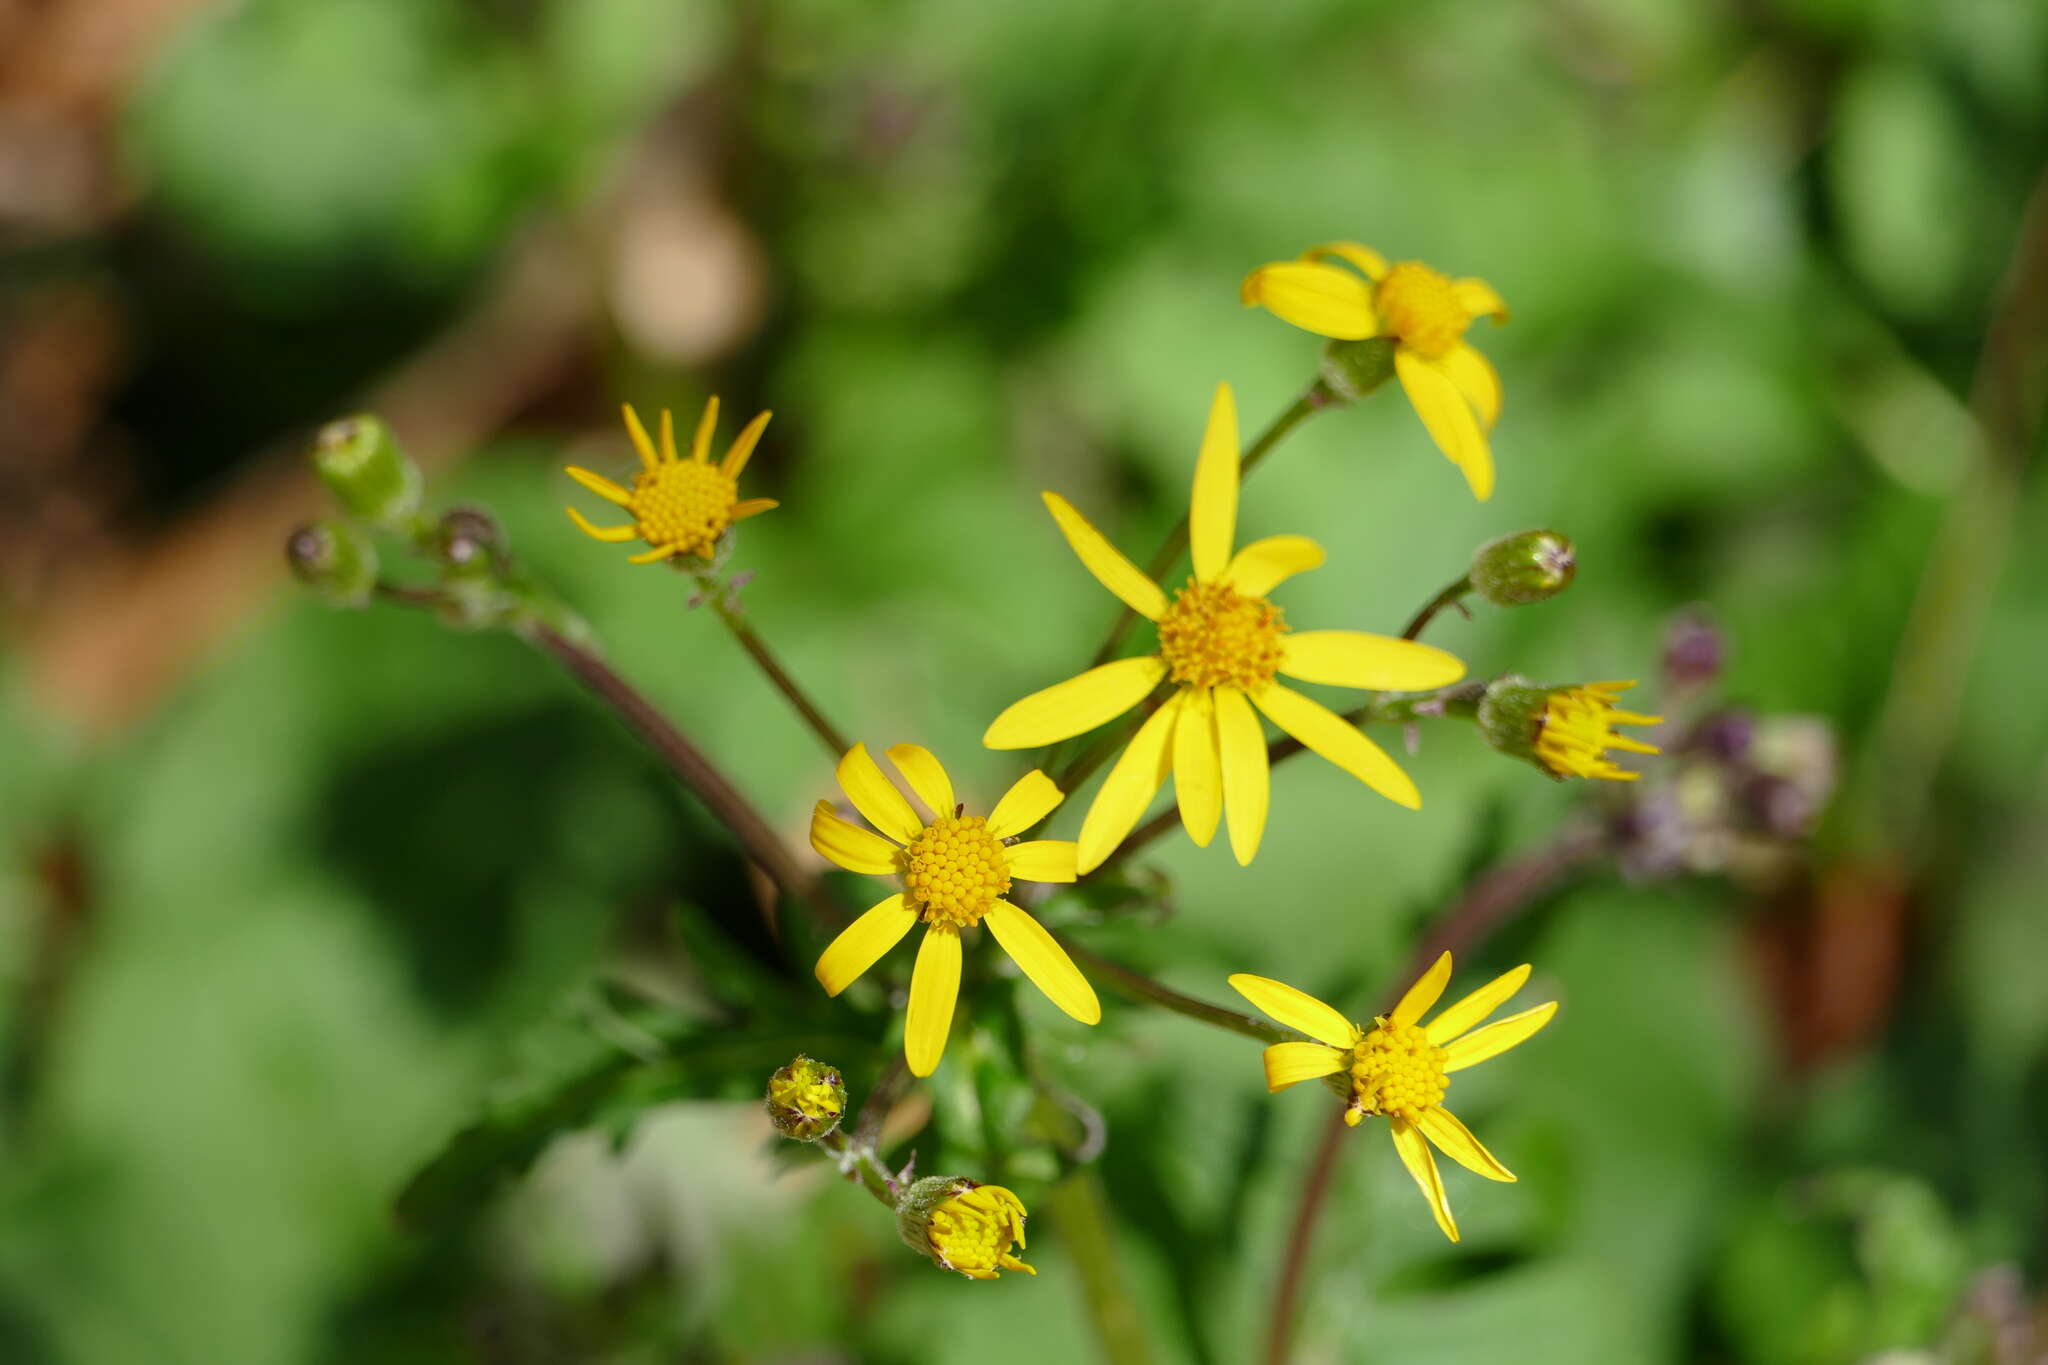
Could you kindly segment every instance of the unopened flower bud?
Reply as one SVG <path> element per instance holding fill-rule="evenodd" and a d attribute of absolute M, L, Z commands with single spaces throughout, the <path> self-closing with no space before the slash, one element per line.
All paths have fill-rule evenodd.
<path fill-rule="evenodd" d="M 1012 1253 L 1025 1247 L 1026 1208 L 1013 1192 L 1003 1187 L 983 1184 L 963 1177 L 934 1176 L 917 1181 L 906 1190 L 897 1206 L 899 1233 L 906 1244 L 944 1269 L 978 1280 L 997 1279 L 1001 1269 L 1037 1273 Z"/>
<path fill-rule="evenodd" d="M 801 1142 L 815 1142 L 836 1130 L 843 1116 L 847 1092 L 839 1070 L 801 1054 L 770 1077 L 766 1094 L 766 1109 L 777 1130 L 785 1136 Z"/>
<path fill-rule="evenodd" d="M 360 415 L 329 423 L 316 435 L 311 456 L 322 479 L 349 513 L 391 530 L 409 531 L 422 501 L 422 478 L 416 466 L 401 452 L 386 424 L 373 415 Z"/>
<path fill-rule="evenodd" d="M 1360 340 L 1333 340 L 1326 343 L 1321 354 L 1320 371 L 1324 383 L 1343 401 L 1354 402 L 1366 397 L 1384 384 L 1393 374 L 1394 341 L 1390 338 L 1374 337 Z"/>
<path fill-rule="evenodd" d="M 1663 670 L 1667 689 L 1688 690 L 1702 687 L 1714 681 L 1721 672 L 1725 657 L 1725 644 L 1721 633 L 1704 609 L 1695 607 L 1681 612 L 1672 619 L 1665 632 L 1663 654 Z"/>
<path fill-rule="evenodd" d="M 1469 578 L 1475 590 L 1490 603 L 1502 607 L 1525 605 L 1544 601 L 1563 593 L 1575 579 L 1576 551 L 1570 539 L 1554 531 L 1538 529 L 1503 536 L 1481 546 L 1474 554 Z"/>
<path fill-rule="evenodd" d="M 1617 731 L 1617 724 L 1659 724 L 1662 718 L 1617 710 L 1614 699 L 1634 684 L 1630 682 L 1602 682 L 1563 687 L 1540 687 L 1512 674 L 1489 684 L 1477 707 L 1477 723 L 1482 736 L 1498 751 L 1531 763 L 1554 778 L 1580 777 L 1632 782 L 1640 775 L 1617 765 L 1607 756 L 1610 751 L 1657 755 L 1660 749 Z"/>
<path fill-rule="evenodd" d="M 288 536 L 285 547 L 288 564 L 295 576 L 335 606 L 361 607 L 371 600 L 380 568 L 374 545 L 358 527 L 346 521 L 330 520 L 301 525 Z"/>
<path fill-rule="evenodd" d="M 491 577 L 495 575 L 503 548 L 503 533 L 497 522 L 486 511 L 463 505 L 452 510 L 442 517 L 435 529 L 435 550 L 441 561 L 452 574 L 467 577 Z"/>
<path fill-rule="evenodd" d="M 1755 742 L 1757 724 L 1751 713 L 1740 709 L 1728 709 L 1711 714 L 1698 723 L 1691 737 L 1689 747 L 1719 762 L 1734 764 L 1746 761 Z"/>

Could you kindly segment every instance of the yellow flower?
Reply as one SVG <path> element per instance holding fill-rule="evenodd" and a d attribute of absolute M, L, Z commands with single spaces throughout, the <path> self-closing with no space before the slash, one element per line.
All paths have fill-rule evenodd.
<path fill-rule="evenodd" d="M 999 1278 L 999 1270 L 1021 1271 L 1035 1276 L 1036 1270 L 1019 1259 L 1011 1248 L 1024 1249 L 1027 1212 L 1019 1197 L 1005 1187 L 984 1184 L 962 1177 L 929 1177 L 916 1183 L 902 1200 L 898 1210 L 899 1231 L 905 1243 L 943 1268 L 980 1281 Z"/>
<path fill-rule="evenodd" d="M 1074 552 L 1103 586 L 1159 627 L 1158 653 L 1108 663 L 1018 701 L 993 721 L 983 740 L 990 748 L 1017 749 L 1053 743 L 1103 724 L 1139 704 L 1163 681 L 1176 689 L 1141 725 L 1099 791 L 1080 832 L 1078 869 L 1084 874 L 1102 863 L 1131 830 L 1171 770 L 1182 821 L 1194 842 L 1206 847 L 1226 810 L 1232 849 L 1241 865 L 1250 863 L 1262 837 L 1270 798 L 1266 740 L 1254 707 L 1297 740 L 1392 800 L 1411 809 L 1421 805 L 1414 783 L 1380 747 L 1322 704 L 1275 681 L 1277 674 L 1312 683 L 1378 690 L 1424 690 L 1452 684 L 1465 674 L 1462 661 L 1435 647 L 1353 630 L 1292 631 L 1265 595 L 1286 578 L 1321 565 L 1325 551 L 1308 537 L 1268 536 L 1233 553 L 1241 458 L 1233 396 L 1227 383 L 1216 391 L 1197 463 L 1189 516 L 1193 576 L 1170 598 L 1065 500 L 1049 491 L 1042 496 Z"/>
<path fill-rule="evenodd" d="M 1459 1235 L 1430 1144 L 1475 1173 L 1495 1181 L 1512 1182 L 1516 1179 L 1442 1103 L 1451 1074 L 1489 1059 L 1527 1040 L 1550 1021 L 1558 1006 L 1552 1001 L 1478 1028 L 1528 980 L 1530 966 L 1519 966 L 1455 1003 L 1426 1025 L 1419 1021 L 1438 1001 L 1451 975 L 1452 955 L 1447 952 L 1407 991 L 1389 1015 L 1376 1017 L 1370 1030 L 1354 1024 L 1332 1006 L 1283 983 L 1255 975 L 1232 975 L 1228 983 L 1263 1013 L 1315 1040 L 1273 1044 L 1262 1055 L 1271 1093 L 1306 1080 L 1349 1073 L 1350 1102 L 1343 1118 L 1354 1127 L 1364 1116 L 1387 1115 L 1395 1150 L 1429 1202 L 1440 1229 L 1455 1243 Z"/>
<path fill-rule="evenodd" d="M 1390 265 L 1380 253 L 1357 243 L 1333 242 L 1312 248 L 1296 261 L 1268 263 L 1251 272 L 1240 289 L 1245 306 L 1263 306 L 1286 322 L 1337 341 L 1384 337 L 1394 340 L 1394 371 L 1437 447 L 1463 472 L 1477 499 L 1489 499 L 1495 477 L 1486 434 L 1496 421 L 1501 404 L 1500 381 L 1488 361 L 1463 338 L 1471 322 L 1484 315 L 1505 322 L 1509 312 L 1493 287 L 1475 278 L 1453 279 L 1418 261 Z M 1364 278 L 1327 261 L 1334 256 L 1357 268 Z"/>
<path fill-rule="evenodd" d="M 1533 744 L 1538 763 L 1558 778 L 1574 776 L 1619 781 L 1636 781 L 1641 774 L 1620 767 L 1605 755 L 1608 750 L 1650 755 L 1660 754 L 1660 748 L 1615 731 L 1615 724 L 1659 725 L 1663 718 L 1618 710 L 1614 698 L 1635 685 L 1633 681 L 1610 681 L 1556 689 L 1549 695 Z"/>
<path fill-rule="evenodd" d="M 984 923 L 1026 976 L 1063 1011 L 1085 1024 L 1100 1022 L 1100 1006 L 1093 990 L 1057 942 L 1033 917 L 1004 898 L 1014 879 L 1052 883 L 1076 880 L 1075 845 L 1070 841 L 1012 841 L 1055 809 L 1064 797 L 1046 775 L 1034 770 L 1011 787 L 987 817 L 966 815 L 942 766 L 927 749 L 909 744 L 890 747 L 888 757 L 933 818 L 926 823 L 860 744 L 854 745 L 837 768 L 838 782 L 853 805 L 886 838 L 839 818 L 825 800 L 816 805 L 809 835 L 814 849 L 843 869 L 872 875 L 901 877 L 905 889 L 873 906 L 829 944 L 814 970 L 829 995 L 838 995 L 895 945 L 921 919 L 927 926 L 913 969 L 905 1028 L 905 1054 L 914 1075 L 930 1076 L 944 1052 L 957 997 L 962 957 L 961 930 Z"/>
<path fill-rule="evenodd" d="M 732 524 L 777 507 L 777 500 L 765 498 L 738 499 L 738 480 L 772 414 L 761 412 L 739 433 L 720 464 L 709 463 L 709 449 L 720 405 L 715 396 L 707 402 L 687 461 L 679 458 L 670 411 L 662 410 L 659 452 L 630 404 L 623 407 L 624 419 L 643 467 L 634 477 L 631 491 L 587 469 L 570 465 L 565 472 L 587 488 L 626 510 L 632 523 L 614 527 L 597 527 L 573 507 L 564 509 L 579 528 L 597 540 L 617 544 L 640 538 L 652 548 L 629 559 L 633 564 L 652 563 L 692 553 L 707 561 L 713 558 L 718 540 Z"/>

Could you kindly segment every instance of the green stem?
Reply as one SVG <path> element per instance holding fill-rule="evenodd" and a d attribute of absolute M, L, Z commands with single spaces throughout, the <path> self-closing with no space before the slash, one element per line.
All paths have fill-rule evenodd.
<path fill-rule="evenodd" d="M 1055 933 L 1053 937 L 1072 959 L 1128 998 L 1159 1006 L 1189 1018 L 1269 1043 L 1296 1040 L 1299 1035 L 1256 1018 L 1188 996 L 1083 947 L 1065 935 Z"/>
<path fill-rule="evenodd" d="M 1077 1270 L 1089 1319 L 1106 1360 L 1113 1365 L 1147 1365 L 1153 1359 L 1127 1276 L 1118 1260 L 1109 1201 L 1097 1166 L 1084 1164 L 1048 1189 L 1045 1200 Z"/>
<path fill-rule="evenodd" d="M 837 762 L 852 746 L 780 664 L 756 632 L 729 600 L 723 582 L 701 575 L 698 580 L 703 598 L 769 680 L 792 706 Z"/>
<path fill-rule="evenodd" d="M 1452 605 L 1461 603 L 1462 599 L 1473 591 L 1473 584 L 1467 574 L 1446 587 L 1418 611 L 1405 628 L 1400 638 L 1411 641 L 1417 640 L 1436 615 Z"/>
<path fill-rule="evenodd" d="M 892 1209 L 896 1207 L 898 1190 L 894 1177 L 879 1160 L 872 1147 L 849 1140 L 843 1133 L 835 1132 L 819 1140 L 816 1145 L 835 1159 L 848 1179 L 858 1181 L 872 1196 Z"/>

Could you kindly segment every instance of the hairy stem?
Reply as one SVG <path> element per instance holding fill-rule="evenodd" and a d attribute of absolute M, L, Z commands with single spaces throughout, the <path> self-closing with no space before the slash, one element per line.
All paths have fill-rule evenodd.
<path fill-rule="evenodd" d="M 898 1190 L 894 1177 L 881 1162 L 871 1145 L 852 1140 L 842 1133 L 834 1132 L 819 1140 L 816 1145 L 834 1158 L 845 1177 L 861 1183 L 873 1197 L 893 1209 L 896 1205 Z"/>

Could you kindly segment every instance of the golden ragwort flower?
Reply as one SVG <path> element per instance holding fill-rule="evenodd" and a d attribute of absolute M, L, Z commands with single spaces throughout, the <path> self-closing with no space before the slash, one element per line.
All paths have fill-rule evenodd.
<path fill-rule="evenodd" d="M 984 1184 L 962 1177 L 927 1177 L 908 1190 L 898 1210 L 899 1232 L 905 1243 L 943 1268 L 976 1280 L 998 1279 L 1000 1270 L 1021 1271 L 1035 1276 L 1036 1271 L 1012 1252 L 1024 1249 L 1027 1212 L 1021 1200 L 1006 1187 Z"/>
<path fill-rule="evenodd" d="M 1351 1099 L 1343 1118 L 1354 1127 L 1366 1115 L 1387 1115 L 1395 1149 L 1429 1203 L 1440 1228 L 1454 1243 L 1459 1235 L 1430 1144 L 1478 1175 L 1506 1183 L 1516 1179 L 1442 1103 L 1451 1074 L 1491 1058 L 1527 1040 L 1550 1021 L 1558 1006 L 1551 1001 L 1478 1028 L 1528 980 L 1530 966 L 1519 966 L 1463 998 L 1425 1025 L 1419 1020 L 1436 1004 L 1451 976 L 1452 956 L 1446 951 L 1407 991 L 1390 1014 L 1376 1017 L 1370 1029 L 1358 1027 L 1333 1007 L 1289 985 L 1251 974 L 1232 975 L 1228 983 L 1264 1014 L 1317 1040 L 1275 1043 L 1262 1054 L 1269 1090 L 1274 1093 L 1300 1082 L 1349 1072 Z"/>
<path fill-rule="evenodd" d="M 887 839 L 838 817 L 826 801 L 817 802 L 809 834 L 813 848 L 843 869 L 875 876 L 901 876 L 904 890 L 872 906 L 826 948 L 814 970 L 829 995 L 839 994 L 887 952 L 921 919 L 927 926 L 914 966 L 905 1026 L 905 1052 L 911 1071 L 922 1078 L 935 1070 L 945 1049 L 957 997 L 962 957 L 961 930 L 984 922 L 1016 965 L 1059 1009 L 1085 1024 L 1099 1023 L 1101 1010 L 1095 993 L 1063 949 L 1034 917 L 1004 898 L 1014 879 L 1051 883 L 1076 881 L 1075 846 L 1070 840 L 1012 841 L 1056 809 L 1064 796 L 1044 773 L 1034 770 L 1011 787 L 987 817 L 966 815 L 942 766 L 926 748 L 903 744 L 886 751 L 912 791 L 932 814 L 926 822 L 860 744 L 856 743 L 837 766 L 838 782 L 857 811 Z"/>
<path fill-rule="evenodd" d="M 1266 823 L 1270 792 L 1265 734 L 1254 708 L 1300 742 L 1398 804 L 1419 809 L 1420 795 L 1404 771 L 1375 743 L 1324 705 L 1275 681 L 1280 674 L 1306 682 L 1376 690 L 1424 690 L 1452 684 L 1466 672 L 1461 660 L 1435 647 L 1354 630 L 1291 631 L 1266 594 L 1289 576 L 1320 566 L 1326 553 L 1306 536 L 1278 535 L 1256 541 L 1233 553 L 1240 475 L 1238 427 L 1231 387 L 1216 390 L 1199 455 L 1190 504 L 1191 579 L 1170 598 L 1064 499 L 1049 491 L 1042 495 L 1072 549 L 1103 586 L 1159 628 L 1159 652 L 1099 666 L 1012 704 L 990 725 L 983 743 L 1002 750 L 1050 744 L 1101 725 L 1144 701 L 1163 680 L 1177 689 L 1139 728 L 1098 792 L 1078 838 L 1078 870 L 1084 874 L 1102 863 L 1135 825 L 1171 770 L 1183 824 L 1196 844 L 1206 847 L 1226 812 L 1232 850 L 1241 865 L 1252 862 Z"/>
<path fill-rule="evenodd" d="M 1634 782 L 1641 774 L 1622 768 L 1606 756 L 1609 750 L 1656 756 L 1660 748 L 1616 731 L 1616 724 L 1655 725 L 1663 718 L 1618 710 L 1616 697 L 1636 684 L 1632 681 L 1608 681 L 1555 689 L 1549 696 L 1534 739 L 1534 752 L 1541 765 L 1558 778 L 1577 777 Z"/>
<path fill-rule="evenodd" d="M 630 404 L 623 407 L 624 420 L 643 467 L 634 477 L 631 491 L 587 469 L 570 465 L 565 471 L 585 487 L 624 509 L 632 519 L 629 525 L 597 527 L 573 507 L 564 508 L 574 523 L 589 536 L 609 544 L 641 539 L 652 548 L 629 558 L 633 564 L 653 563 L 692 553 L 707 561 L 713 558 L 719 539 L 731 525 L 780 505 L 774 498 L 738 498 L 738 480 L 772 414 L 762 411 L 739 433 L 719 465 L 709 462 L 709 449 L 720 405 L 715 395 L 708 400 L 694 438 L 689 460 L 680 459 L 674 437 L 672 414 L 665 408 L 661 414 L 661 439 L 658 451 Z"/>
<path fill-rule="evenodd" d="M 1267 263 L 1251 272 L 1240 287 L 1243 304 L 1263 307 L 1293 325 L 1334 340 L 1393 339 L 1395 373 L 1437 447 L 1463 472 L 1477 499 L 1489 499 L 1495 482 L 1487 433 L 1498 418 L 1502 389 L 1492 366 L 1463 338 L 1471 322 L 1484 315 L 1504 322 L 1509 314 L 1497 291 L 1478 278 L 1453 279 L 1421 262 L 1388 263 L 1378 251 L 1353 242 L 1332 242 L 1312 248 L 1295 261 Z M 1327 260 L 1332 256 L 1356 267 L 1357 275 Z"/>

